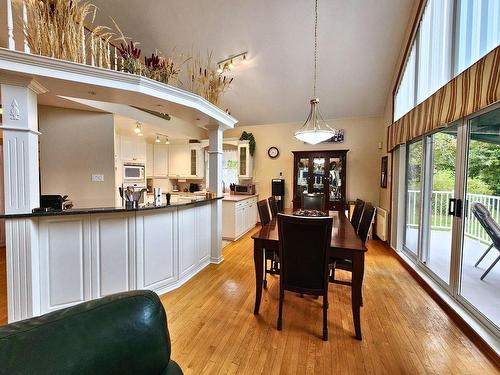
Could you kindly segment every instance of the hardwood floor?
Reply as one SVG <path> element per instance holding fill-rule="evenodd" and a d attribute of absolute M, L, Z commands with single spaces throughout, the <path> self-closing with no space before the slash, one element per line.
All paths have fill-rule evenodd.
<path fill-rule="evenodd" d="M 485 357 L 417 283 L 381 243 L 371 240 L 367 256 L 362 316 L 363 342 L 355 341 L 350 304 L 350 288 L 339 285 L 330 285 L 329 342 L 321 341 L 322 316 L 321 299 L 301 298 L 289 292 L 285 296 L 283 332 L 276 331 L 278 300 L 278 278 L 268 277 L 268 290 L 264 291 L 260 315 L 253 316 L 254 290 L 254 277 L 251 232 L 240 240 L 227 246 L 224 250 L 225 261 L 219 265 L 211 265 L 181 288 L 161 297 L 167 312 L 172 345 L 172 356 L 181 366 L 185 374 L 450 374 L 499 374 L 498 369 Z M 0 248 L 0 324 L 5 324 L 7 320 L 5 260 L 5 252 Z"/>
<path fill-rule="evenodd" d="M 224 248 L 225 261 L 220 265 L 211 265 L 181 288 L 161 297 L 167 312 L 172 343 L 172 356 L 181 366 L 185 374 L 392 374 L 497 374 L 498 370 L 474 345 L 407 272 L 380 242 L 370 241 L 367 255 L 362 316 L 363 342 L 355 341 L 350 304 L 350 288 L 340 285 L 330 285 L 329 342 L 321 341 L 322 325 L 321 299 L 303 298 L 286 292 L 282 333 L 276 330 L 279 285 L 278 278 L 268 277 L 268 290 L 264 291 L 260 315 L 253 316 L 254 290 L 254 277 L 251 233 Z"/>

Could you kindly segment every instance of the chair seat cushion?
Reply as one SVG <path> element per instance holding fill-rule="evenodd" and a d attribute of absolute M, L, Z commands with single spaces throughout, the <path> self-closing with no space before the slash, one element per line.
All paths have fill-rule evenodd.
<path fill-rule="evenodd" d="M 331 258 L 330 259 L 330 264 L 332 264 L 335 268 L 350 271 L 352 271 L 352 261 L 351 259 Z"/>

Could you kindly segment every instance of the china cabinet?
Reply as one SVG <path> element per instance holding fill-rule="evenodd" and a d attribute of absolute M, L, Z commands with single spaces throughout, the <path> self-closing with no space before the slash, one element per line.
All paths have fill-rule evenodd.
<path fill-rule="evenodd" d="M 346 160 L 348 150 L 323 150 L 319 151 L 294 151 L 294 175 L 293 198 L 293 205 L 294 209 L 300 208 L 302 194 L 307 193 L 323 193 L 325 196 L 325 210 L 334 210 L 341 211 L 345 210 L 346 204 Z"/>

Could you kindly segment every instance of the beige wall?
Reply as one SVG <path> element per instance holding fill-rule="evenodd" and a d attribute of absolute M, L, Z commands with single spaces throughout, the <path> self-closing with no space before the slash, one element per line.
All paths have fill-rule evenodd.
<path fill-rule="evenodd" d="M 44 106 L 39 106 L 39 113 L 40 149 L 41 194 L 54 194 L 69 195 L 76 207 L 97 207 L 114 206 L 115 202 L 114 138 L 114 132 L 113 115 L 100 113 Z M 104 174 L 104 182 L 92 182 L 91 178 L 92 174 Z"/>
<path fill-rule="evenodd" d="M 379 195 L 379 203 L 381 207 L 389 211 L 391 210 L 391 197 L 392 169 L 392 163 L 391 154 L 386 152 L 387 148 L 387 136 L 386 138 L 387 128 L 392 122 L 393 106 L 393 98 L 392 94 L 393 88 L 396 82 L 400 66 L 403 62 L 405 49 L 408 40 L 409 40 L 412 29 L 414 19 L 416 18 L 420 1 L 415 1 L 409 18 L 402 45 L 400 55 L 394 67 L 393 79 L 391 83 L 390 90 L 386 102 L 385 110 L 381 120 L 384 125 L 383 130 L 383 139 L 384 145 L 380 156 L 388 155 L 388 184 L 386 189 L 381 188 Z"/>
<path fill-rule="evenodd" d="M 349 149 L 347 160 L 347 199 L 352 200 L 358 197 L 378 205 L 379 201 L 380 152 L 377 143 L 382 142 L 384 126 L 380 118 L 362 118 L 329 120 L 328 123 L 338 129 L 345 128 L 345 141 L 341 144 L 323 144 L 314 146 L 305 144 L 295 139 L 293 134 L 303 123 L 274 124 L 238 127 L 224 132 L 224 137 L 239 137 L 243 131 L 252 132 L 256 140 L 256 149 L 254 157 L 254 180 L 258 192 L 261 197 L 267 197 L 271 195 L 271 179 L 277 177 L 282 172 L 286 182 L 286 198 L 285 206 L 290 208 L 293 192 L 293 158 L 292 151 L 309 150 L 344 149 Z M 267 152 L 270 146 L 276 146 L 280 152 L 280 156 L 276 159 L 269 159 Z"/>

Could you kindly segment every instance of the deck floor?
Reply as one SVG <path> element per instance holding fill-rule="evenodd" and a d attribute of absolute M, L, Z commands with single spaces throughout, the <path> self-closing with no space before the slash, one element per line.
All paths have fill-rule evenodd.
<path fill-rule="evenodd" d="M 465 236 L 462 268 L 461 295 L 467 300 L 496 325 L 500 328 L 500 262 L 493 268 L 483 280 L 480 279 L 482 275 L 500 254 L 496 249 L 492 249 L 476 268 L 475 264 L 488 247 L 479 241 Z M 448 282 L 450 270 L 451 246 L 451 231 L 447 231 L 431 230 L 430 253 L 426 265 L 441 279 Z M 407 232 L 407 241 L 412 244 L 416 244 L 417 233 L 417 229 L 409 229 Z"/>

